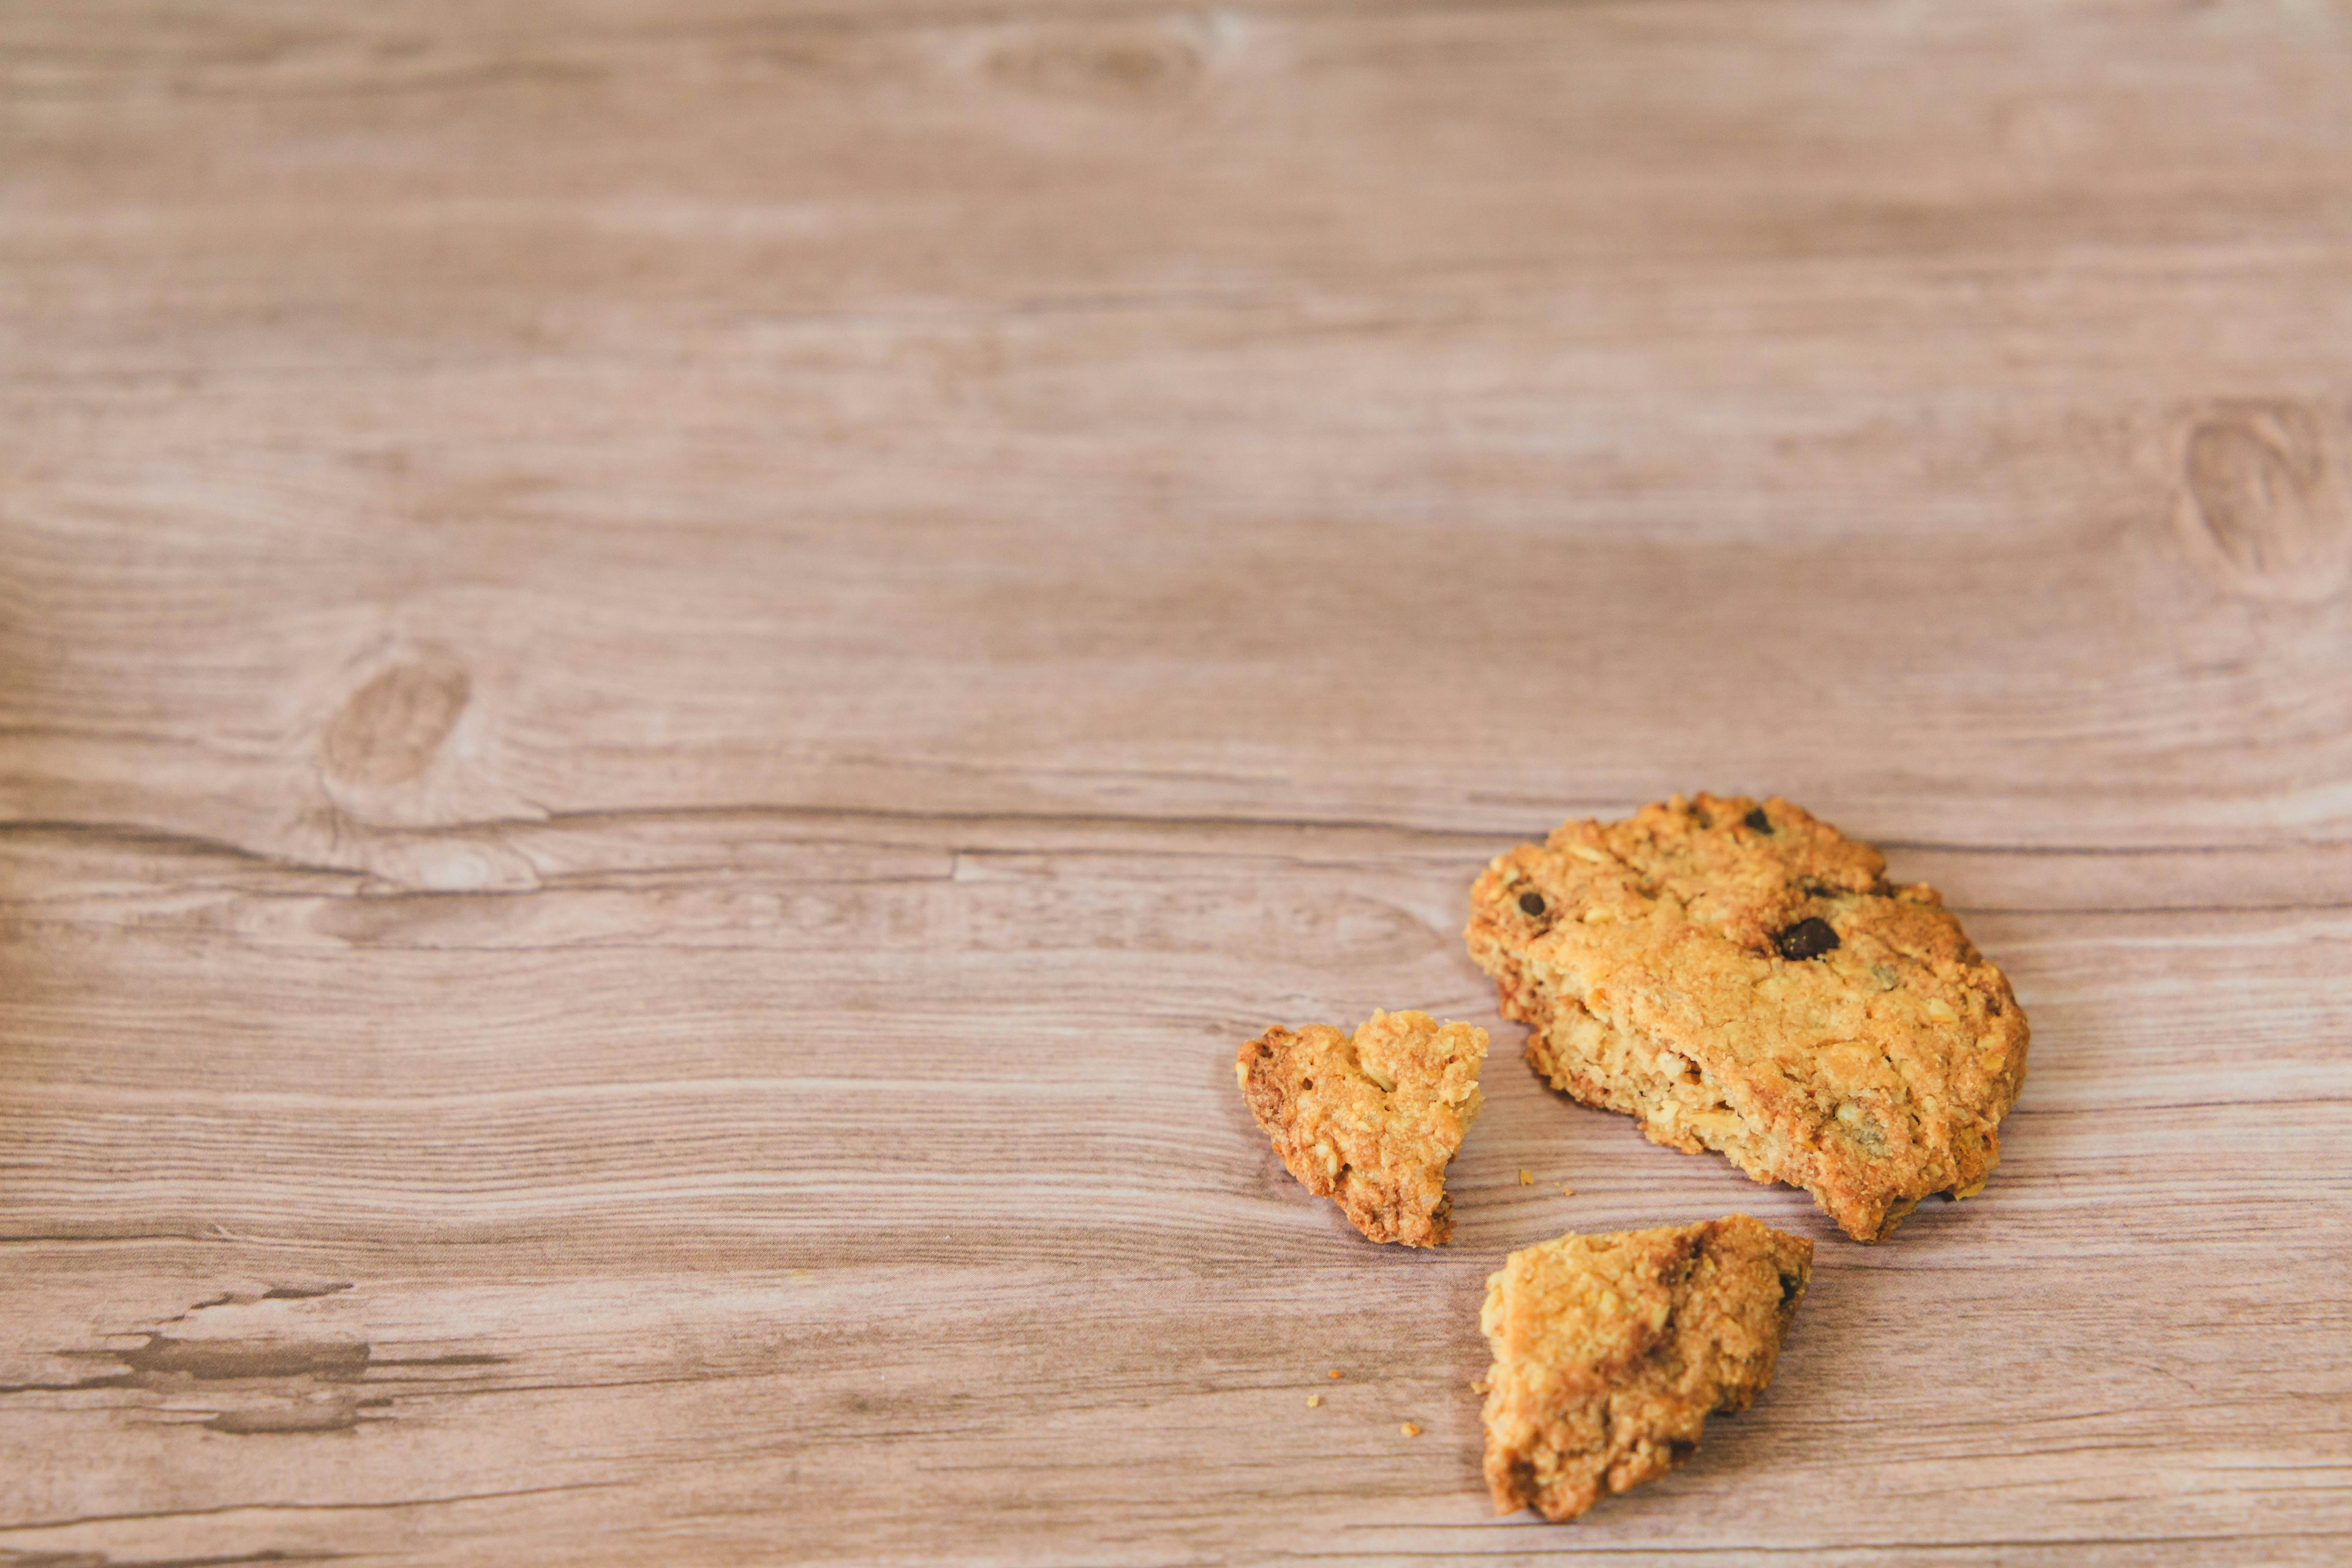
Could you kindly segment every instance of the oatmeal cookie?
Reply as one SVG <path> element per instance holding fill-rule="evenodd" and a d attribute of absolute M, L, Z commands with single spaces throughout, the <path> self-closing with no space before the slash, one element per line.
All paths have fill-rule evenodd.
<path fill-rule="evenodd" d="M 1699 1225 L 1594 1236 L 1571 1235 L 1513 1253 L 1489 1281 L 1480 1323 L 1494 1352 L 1485 1407 L 1485 1474 L 1498 1513 L 1530 1506 L 1555 1521 L 1575 1518 L 1608 1492 L 1620 1492 L 1665 1473 L 1696 1449 L 1707 1414 L 1744 1410 L 1771 1381 L 1780 1350 L 1810 1280 L 1812 1243 L 1735 1215 Z"/>
<path fill-rule="evenodd" d="M 1452 1226 L 1451 1201 L 1444 1192 L 1444 1172 L 1482 1104 L 1476 1076 L 1489 1044 L 1485 1030 L 1461 1024 L 1440 1025 L 1424 1013 L 1376 1013 L 1350 1037 L 1329 1026 L 1276 1026 L 1241 1047 L 1234 1066 L 1244 1097 L 1286 1167 L 1312 1194 L 1332 1199 L 1369 1239 L 1427 1247 L 1448 1240 Z"/>
<path fill-rule="evenodd" d="M 1474 885 L 1466 938 L 1472 957 L 1496 981 L 1503 1015 L 1530 1026 L 1527 1058 L 1555 1087 L 1589 1104 L 1635 1115 L 1648 1138 L 1687 1152 L 1718 1150 L 1754 1179 L 1800 1185 L 1855 1239 L 1880 1241 L 1928 1194 L 1975 1194 L 1998 1161 L 1998 1124 L 2018 1098 L 2030 1032 L 2005 976 L 1977 952 L 1932 887 L 1887 883 L 1882 856 L 1782 800 L 1702 795 L 1650 805 L 1626 821 L 1573 823 L 1495 859 Z"/>

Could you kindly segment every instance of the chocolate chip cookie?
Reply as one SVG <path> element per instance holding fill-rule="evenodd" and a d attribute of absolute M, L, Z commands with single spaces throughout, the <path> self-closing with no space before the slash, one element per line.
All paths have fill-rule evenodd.
<path fill-rule="evenodd" d="M 1529 1026 L 1527 1059 L 1556 1087 L 1589 1104 L 1635 1115 L 1648 1138 L 1691 1153 L 1716 1149 L 1755 1179 L 1801 1185 L 1853 1238 L 1880 1241 L 1928 1194 L 1975 1194 L 1998 1161 L 1997 1126 L 2016 1100 L 2025 1070 L 2030 1030 L 2004 974 L 1978 952 L 1932 887 L 1889 884 L 1881 855 L 1784 801 L 1702 795 L 1650 805 L 1623 822 L 1578 821 L 1495 859 L 1473 887 L 1466 938 L 1472 957 L 1496 981 L 1503 1015 Z"/>
<path fill-rule="evenodd" d="M 1707 1414 L 1744 1410 L 1770 1382 L 1780 1350 L 1810 1280 L 1812 1243 L 1735 1215 L 1700 1225 L 1593 1236 L 1570 1235 L 1512 1254 L 1489 1281 L 1480 1323 L 1494 1352 L 1485 1407 L 1485 1474 L 1499 1513 L 1531 1506 L 1554 1521 L 1576 1517 L 1608 1492 L 1620 1492 L 1664 1474 L 1696 1451 Z"/>

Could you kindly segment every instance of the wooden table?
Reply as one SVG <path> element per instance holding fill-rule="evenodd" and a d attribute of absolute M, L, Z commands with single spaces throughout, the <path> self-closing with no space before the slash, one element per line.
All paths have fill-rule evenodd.
<path fill-rule="evenodd" d="M 520 1561 L 1152 1563 L 1518 1560 L 1579 1552 L 1661 1562 L 2341 1563 L 2352 1551 L 2352 14 L 2339 5 L 1282 4 L 1181 11 L 1083 1 L 590 0 L 566 5 L 32 2 L 0 20 L 0 1565 Z M 1784 794 L 1886 847 L 1895 876 L 1940 885 L 2032 1013 L 2033 1068 L 1988 1193 L 1858 1247 L 1809 1205 L 1545 1092 L 1457 937 L 1476 868 L 1559 820 L 1702 787 Z M 1675 1474 L 1566 1527 L 1491 1518 L 1477 1479 L 1482 1280 L 1516 1245 L 1738 1209 L 1818 1238 L 1816 1281 L 1770 1392 Z M 1458 1239 L 1434 1254 L 1370 1247 L 1281 1173 L 1233 1090 L 1234 1047 L 1270 1021 L 1348 1020 L 1417 1006 L 1496 1028 L 1486 1113 L 1455 1168 Z"/>

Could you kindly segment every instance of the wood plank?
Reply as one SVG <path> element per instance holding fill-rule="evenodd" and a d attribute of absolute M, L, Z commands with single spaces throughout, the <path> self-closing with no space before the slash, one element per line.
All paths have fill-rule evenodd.
<path fill-rule="evenodd" d="M 277 0 L 102 0 L 0 17 L 0 1550 L 9 1564 L 361 1559 L 1139 1563 L 1528 1560 L 2336 1563 L 2352 1541 L 2352 22 L 2337 5 L 1276 3 L 1181 13 L 1131 4 L 399 3 L 341 14 Z M 2034 1064 L 1990 1187 L 1867 1250 L 1841 1241 L 1802 1196 L 1662 1149 L 1539 1087 L 1458 942 L 1465 885 L 1487 856 L 1558 821 L 1701 786 L 1786 793 L 1942 888 L 2032 1014 Z M 1773 1389 L 1678 1472 L 1565 1529 L 1486 1518 L 1477 1471 L 1478 1295 L 1504 1251 L 1550 1236 L 1738 1208 L 1820 1240 L 1817 1279 Z M 1285 1176 L 1230 1089 L 1231 1050 L 1258 1027 L 1414 1005 L 1496 1028 L 1488 1110 L 1456 1166 L 1457 1243 L 1426 1257 L 1372 1249 Z"/>
<path fill-rule="evenodd" d="M 2264 1486 L 2309 1521 L 2340 1524 L 2342 1277 L 2352 1187 L 2269 1203 L 2284 1171 L 2339 1163 L 2352 1094 L 2338 1040 L 2352 991 L 2301 956 L 2346 934 L 2335 910 L 1962 910 L 2011 965 L 2041 1031 L 2034 1073 L 1985 1199 L 1918 1215 L 1898 1244 L 1864 1252 L 1839 1242 L 1802 1199 L 1641 1142 L 1619 1119 L 1564 1108 L 1506 1062 L 1456 1178 L 1462 1239 L 1437 1259 L 1378 1255 L 1284 1177 L 1225 1088 L 1229 1047 L 1280 998 L 1335 1016 L 1384 994 L 1487 1016 L 1451 934 L 1475 847 L 1328 828 L 1302 854 L 1270 829 L 1076 829 L 1131 842 L 1051 854 L 1055 826 L 978 825 L 1032 841 L 990 875 L 950 873 L 969 825 L 830 820 L 816 867 L 725 820 L 556 835 L 575 869 L 530 893 L 378 897 L 178 847 L 113 847 L 106 873 L 70 835 L 45 869 L 17 835 L 15 878 L 89 890 L 15 904 L 12 1237 L 47 1310 L 6 1346 L 15 1468 L 66 1497 L 99 1444 L 122 1467 L 89 1489 L 156 1512 L 201 1498 L 273 1499 L 235 1444 L 275 1423 L 407 1439 L 410 1463 L 336 1482 L 329 1515 L 290 1527 L 274 1508 L 126 1537 L 111 1523 L 5 1536 L 11 1545 L 199 1540 L 212 1552 L 425 1538 L 458 1557 L 514 1550 L 507 1525 L 645 1532 L 631 1549 L 753 1556 L 772 1513 L 830 1497 L 811 1555 L 923 1554 L 938 1539 L 903 1518 L 910 1489 L 978 1555 L 1036 1552 L 1120 1517 L 1146 1562 L 1215 1556 L 1330 1525 L 1349 1555 L 1495 1549 L 1474 1525 L 1475 1292 L 1495 1255 L 1531 1237 L 1744 1205 L 1832 1247 L 1780 1386 L 1808 1393 L 1727 1437 L 1725 1478 L 1774 1478 L 1737 1524 L 1693 1526 L 1677 1481 L 1622 1514 L 1630 1539 L 1673 1521 L 1675 1546 L 1819 1544 L 1821 1516 L 1937 1507 L 1999 1520 L 2024 1493 L 2057 1542 L 2188 1535 L 2219 1515 L 2265 1553 Z M 917 900 L 896 916 L 680 931 L 625 905 L 740 907 L 762 889 L 814 884 Z M 136 1360 L 158 1336 L 247 1356 L 369 1357 L 352 1375 L 178 1376 Z M 620 944 L 446 939 L 497 910 L 592 899 Z M 462 1501 L 378 1521 L 357 1506 L 425 1496 L 477 1447 L 463 1493 L 502 1492 L 495 1525 Z M 325 907 L 424 902 L 470 910 L 350 932 Z M 1327 1361 L 1350 1369 L 1310 1454 L 1292 1451 Z M 659 963 L 669 995 L 608 982 L 618 952 Z M 2245 1080 L 2242 1036 L 2307 1046 Z M 1370 889 L 1384 918 L 1307 923 Z M 1266 940 L 1297 919 L 1322 950 L 1286 953 Z M 224 1438 L 200 1463 L 170 1446 L 184 1428 Z M 1387 1434 L 1417 1420 L 1445 1464 Z M 1209 900 L 1254 882 L 1255 894 L 1220 921 Z M 117 1295 L 125 1268 L 148 1284 L 140 1310 Z M 2019 856 L 1956 857 L 2015 879 Z M 190 1060 L 189 1019 L 222 1044 Z M 2063 860 L 2032 892 L 2072 894 Z M 401 1001 L 437 997 L 419 1034 Z M 677 1473 L 670 1451 L 726 1458 Z"/>

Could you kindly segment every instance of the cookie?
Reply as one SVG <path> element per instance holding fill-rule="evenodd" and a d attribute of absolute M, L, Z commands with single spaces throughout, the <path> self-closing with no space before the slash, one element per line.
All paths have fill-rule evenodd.
<path fill-rule="evenodd" d="M 1511 1254 L 1489 1281 L 1480 1323 L 1494 1352 L 1485 1407 L 1485 1474 L 1498 1513 L 1530 1506 L 1555 1521 L 1575 1518 L 1609 1492 L 1620 1492 L 1666 1473 L 1696 1450 L 1708 1413 L 1743 1411 L 1771 1381 L 1779 1353 L 1810 1280 L 1812 1244 L 1738 1214 L 1699 1225 L 1592 1236 L 1572 1234 Z"/>
<path fill-rule="evenodd" d="M 1800 1185 L 1853 1238 L 1882 1241 L 1927 1194 L 1975 1194 L 1998 1161 L 1997 1125 L 2015 1102 L 2025 1072 L 2029 1027 L 2002 972 L 1979 955 L 1932 887 L 1887 883 L 1882 856 L 1784 801 L 1704 795 L 1651 805 L 1624 822 L 1575 822 L 1495 859 L 1474 885 L 1466 939 L 1472 957 L 1496 981 L 1503 1015 L 1529 1026 L 1527 1058 L 1554 1086 L 1588 1104 L 1633 1114 L 1650 1139 L 1687 1152 L 1718 1150 L 1754 1179 Z"/>
<path fill-rule="evenodd" d="M 1377 1013 L 1350 1037 L 1332 1026 L 1274 1027 L 1240 1048 L 1234 1068 L 1249 1109 L 1292 1174 L 1313 1194 L 1332 1199 L 1368 1239 L 1425 1247 L 1447 1241 L 1452 1230 L 1451 1201 L 1444 1191 L 1444 1173 L 1482 1103 L 1476 1077 L 1489 1043 L 1485 1030 L 1457 1023 L 1441 1026 L 1423 1012 Z"/>

